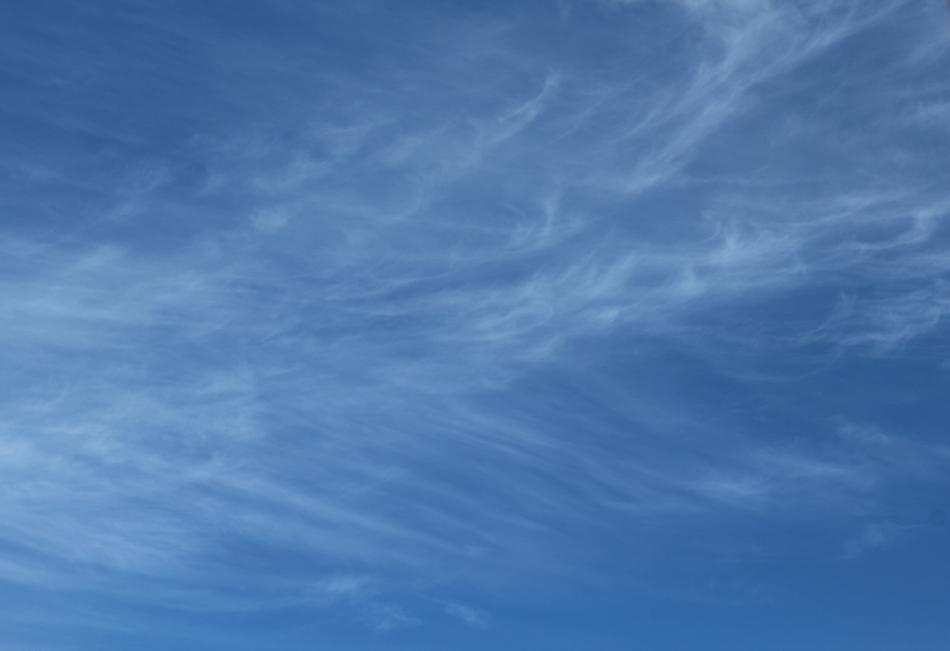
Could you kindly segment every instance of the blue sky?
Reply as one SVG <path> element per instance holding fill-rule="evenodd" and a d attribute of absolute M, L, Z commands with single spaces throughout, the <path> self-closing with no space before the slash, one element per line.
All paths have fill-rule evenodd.
<path fill-rule="evenodd" d="M 31 2 L 0 4 L 0 239 L 0 647 L 36 651 L 75 649 L 444 649 L 873 651 L 946 649 L 950 600 L 950 400 L 950 17 L 943 0 L 456 0 Z"/>

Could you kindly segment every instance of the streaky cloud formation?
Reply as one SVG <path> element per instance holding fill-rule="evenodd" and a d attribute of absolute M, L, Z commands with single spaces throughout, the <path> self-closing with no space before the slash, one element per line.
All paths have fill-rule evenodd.
<path fill-rule="evenodd" d="M 0 640 L 14 648 L 628 649 L 735 648 L 840 649 L 941 648 L 946 626 L 931 616 L 947 578 L 948 368 L 950 165 L 950 19 L 942 3 L 905 0 L 527 0 L 511 3 L 269 2 L 67 5 L 45 1 L 0 8 L 2 102 L 0 395 L 0 590 L 10 606 L 0 617 Z"/>

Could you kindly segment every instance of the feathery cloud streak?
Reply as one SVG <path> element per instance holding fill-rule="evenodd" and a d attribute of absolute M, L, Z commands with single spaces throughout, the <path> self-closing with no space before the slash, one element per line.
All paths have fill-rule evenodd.
<path fill-rule="evenodd" d="M 910 414 L 917 407 L 943 414 L 931 390 L 899 399 L 870 380 L 896 371 L 943 386 L 947 297 L 945 151 L 947 34 L 933 29 L 934 8 L 899 2 L 644 1 L 520 5 L 495 12 L 464 8 L 275 4 L 227 11 L 121 3 L 114 8 L 8 10 L 13 25 L 30 25 L 3 54 L 7 108 L 2 260 L 2 433 L 4 582 L 39 594 L 54 591 L 190 611 L 251 612 L 334 606 L 381 631 L 421 629 L 433 618 L 490 631 L 496 621 L 465 594 L 521 587 L 519 599 L 547 581 L 598 582 L 611 574 L 613 551 L 636 539 L 627 570 L 706 521 L 720 522 L 715 545 L 750 536 L 766 546 L 780 523 L 826 531 L 829 554 L 860 555 L 904 538 L 886 521 L 900 492 L 939 484 L 948 452 L 933 427 L 868 407 L 865 397 Z M 757 523 L 751 535 L 734 518 Z"/>

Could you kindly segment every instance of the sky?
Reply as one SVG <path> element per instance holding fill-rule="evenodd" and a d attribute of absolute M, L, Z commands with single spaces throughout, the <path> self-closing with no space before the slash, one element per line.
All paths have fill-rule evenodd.
<path fill-rule="evenodd" d="M 950 641 L 950 152 L 950 12 L 944 0 L 268 0 L 11 1 L 0 5 L 0 648 L 30 650 L 334 650 L 938 651 Z"/>

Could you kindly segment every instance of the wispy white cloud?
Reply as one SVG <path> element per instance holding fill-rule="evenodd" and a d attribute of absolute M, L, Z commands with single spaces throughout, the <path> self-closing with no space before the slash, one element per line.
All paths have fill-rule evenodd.
<path fill-rule="evenodd" d="M 446 614 L 461 621 L 467 625 L 478 628 L 485 628 L 488 624 L 488 619 L 484 614 L 476 609 L 466 605 L 457 603 L 446 604 L 445 611 Z"/>
<path fill-rule="evenodd" d="M 426 57 L 404 50 L 357 83 L 354 73 L 326 72 L 317 99 L 273 118 L 253 92 L 219 90 L 254 118 L 227 115 L 221 129 L 208 128 L 160 163 L 92 170 L 74 182 L 98 189 L 96 200 L 66 202 L 81 227 L 12 227 L 2 244 L 0 378 L 16 390 L 0 400 L 3 543 L 16 547 L 17 562 L 0 564 L 3 581 L 127 595 L 129 582 L 152 581 L 138 598 L 189 609 L 256 609 L 298 604 L 354 606 L 368 624 L 383 631 L 416 626 L 424 618 L 391 595 L 461 575 L 474 584 L 511 567 L 557 572 L 599 521 L 642 524 L 646 532 L 696 517 L 824 514 L 873 504 L 898 477 L 933 477 L 921 459 L 941 465 L 948 455 L 908 433 L 849 437 L 816 417 L 807 433 L 783 443 L 759 431 L 759 391 L 775 404 L 789 398 L 747 380 L 786 355 L 810 370 L 852 356 L 880 360 L 943 330 L 948 307 L 944 189 L 921 174 L 931 166 L 895 151 L 876 156 L 879 143 L 941 132 L 941 92 L 894 115 L 872 115 L 880 133 L 864 143 L 846 128 L 857 98 L 877 97 L 876 68 L 863 68 L 842 92 L 833 78 L 817 93 L 813 83 L 840 47 L 902 14 L 907 4 L 683 0 L 672 5 L 645 1 L 561 5 L 563 30 L 582 9 L 611 24 L 610 46 L 627 53 L 634 35 L 646 46 L 635 69 L 588 60 L 568 38 L 564 57 L 550 55 L 522 23 L 463 21 L 418 35 Z M 725 404 L 710 419 L 687 394 L 699 372 L 731 382 L 746 402 Z M 277 75 L 262 87 L 279 102 L 282 88 L 307 87 L 306 65 L 280 76 L 281 58 L 248 68 Z M 490 620 L 481 610 L 446 598 L 443 614 L 480 628 Z M 2 165 L 59 184 L 66 169 L 3 158 Z M 300 560 L 292 572 L 263 563 L 235 576 L 234 567 L 273 554 Z M 706 364 L 669 380 L 677 355 Z M 888 98 L 917 95 L 923 83 L 909 79 Z M 923 65 L 920 52 L 892 62 L 895 69 Z M 934 44 L 926 60 L 943 60 L 946 45 Z M 650 356 L 652 349 L 676 351 L 668 360 Z M 45 210 L 37 197 L 22 212 Z M 856 545 L 874 546 L 873 531 Z M 776 308 L 802 300 L 802 310 Z"/>

